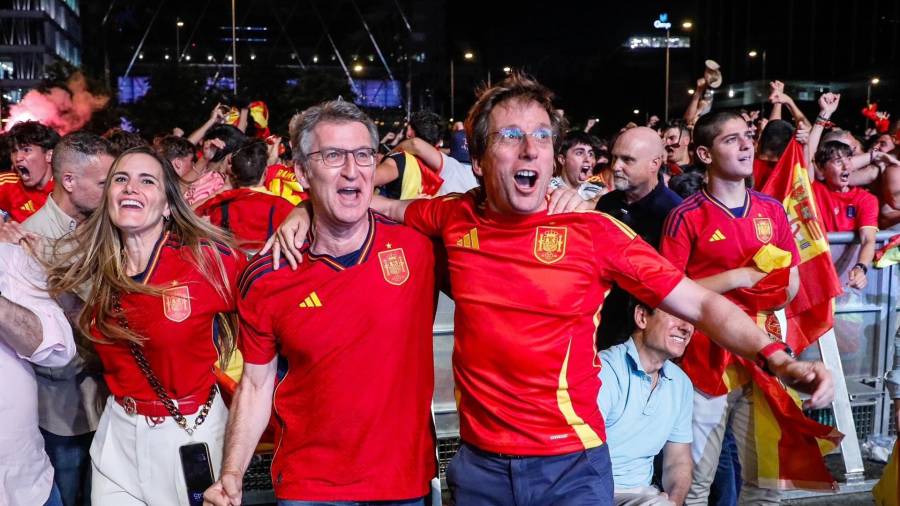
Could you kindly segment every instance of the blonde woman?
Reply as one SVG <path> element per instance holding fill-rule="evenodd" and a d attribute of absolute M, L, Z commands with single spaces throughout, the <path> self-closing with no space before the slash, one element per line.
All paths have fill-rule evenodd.
<path fill-rule="evenodd" d="M 235 311 L 234 284 L 242 266 L 241 255 L 235 254 L 222 231 L 197 218 L 181 196 L 177 176 L 170 163 L 146 146 L 127 150 L 116 159 L 107 178 L 104 202 L 73 238 L 77 246 L 49 271 L 49 288 L 56 294 L 87 285 L 91 291 L 77 322 L 80 330 L 91 339 L 102 362 L 111 394 L 91 447 L 92 469 L 92 504 L 100 506 L 135 504 L 190 504 L 180 456 L 184 445 L 206 443 L 213 474 L 219 474 L 227 409 L 217 394 L 213 366 L 220 354 L 227 357 L 233 347 L 232 334 L 216 315 Z"/>

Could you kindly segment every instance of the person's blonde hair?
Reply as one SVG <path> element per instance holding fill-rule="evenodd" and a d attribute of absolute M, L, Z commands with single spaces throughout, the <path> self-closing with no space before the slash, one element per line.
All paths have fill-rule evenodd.
<path fill-rule="evenodd" d="M 90 339 L 100 342 L 124 340 L 140 343 L 147 338 L 133 329 L 121 327 L 114 306 L 116 294 L 137 293 L 161 296 L 163 289 L 136 281 L 126 273 L 125 253 L 122 237 L 110 217 L 108 196 L 106 192 L 99 208 L 74 233 L 58 241 L 54 248 L 53 263 L 48 269 L 48 289 L 53 296 L 76 291 L 83 286 L 90 286 L 90 293 L 79 315 L 77 325 L 79 330 Z M 126 150 L 117 157 L 107 176 L 105 189 L 107 193 L 118 167 L 127 156 L 148 155 L 162 167 L 162 184 L 171 215 L 164 228 L 171 233 L 189 253 L 187 258 L 213 286 L 218 295 L 224 298 L 231 298 L 236 288 L 232 286 L 224 266 L 218 245 L 229 248 L 235 256 L 240 254 L 231 247 L 232 241 L 228 233 L 198 217 L 182 197 L 178 183 L 178 177 L 169 161 L 145 145 Z M 234 348 L 236 333 L 232 318 L 218 318 L 223 326 L 218 345 L 221 360 L 227 360 Z M 94 338 L 91 332 L 94 326 L 106 340 Z"/>

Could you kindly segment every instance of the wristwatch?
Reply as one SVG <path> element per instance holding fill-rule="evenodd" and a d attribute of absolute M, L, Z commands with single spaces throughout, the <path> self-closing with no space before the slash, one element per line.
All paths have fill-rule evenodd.
<path fill-rule="evenodd" d="M 784 342 L 780 340 L 774 340 L 758 351 L 755 363 L 765 372 L 771 376 L 774 376 L 774 372 L 769 368 L 768 359 L 773 355 L 779 351 L 783 351 L 793 358 L 794 355 L 792 349 Z"/>

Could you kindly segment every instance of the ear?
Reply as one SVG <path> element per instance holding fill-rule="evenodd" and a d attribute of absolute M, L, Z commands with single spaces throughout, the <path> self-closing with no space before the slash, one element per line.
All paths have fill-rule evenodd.
<path fill-rule="evenodd" d="M 163 212 L 163 217 L 166 221 L 167 220 L 171 217 L 171 211 L 170 207 L 168 203 L 166 203 Z"/>
<path fill-rule="evenodd" d="M 53 149 L 50 149 L 45 151 L 45 162 L 48 164 L 50 164 L 52 159 Z"/>
<path fill-rule="evenodd" d="M 559 166 L 564 166 L 565 160 L 565 155 L 561 154 L 558 154 L 556 158 L 557 158 L 557 162 Z"/>
<path fill-rule="evenodd" d="M 642 305 L 636 305 L 634 311 L 634 320 L 637 327 L 642 330 L 646 329 L 648 324 L 647 320 L 648 318 L 647 311 Z"/>
<path fill-rule="evenodd" d="M 697 146 L 695 153 L 698 159 L 706 165 L 711 164 L 712 160 L 710 149 L 705 146 Z"/>
<path fill-rule="evenodd" d="M 293 169 L 295 176 L 300 184 L 303 188 L 308 190 L 309 186 L 309 180 L 306 174 L 307 169 L 305 164 L 302 162 L 295 162 Z"/>
<path fill-rule="evenodd" d="M 483 178 L 484 176 L 482 169 L 478 160 L 473 159 L 471 160 L 472 164 L 472 168 L 473 172 L 476 176 L 481 177 Z"/>
<path fill-rule="evenodd" d="M 76 178 L 72 173 L 68 172 L 64 172 L 62 176 L 62 180 L 59 182 L 68 193 L 72 193 L 74 190 Z"/>

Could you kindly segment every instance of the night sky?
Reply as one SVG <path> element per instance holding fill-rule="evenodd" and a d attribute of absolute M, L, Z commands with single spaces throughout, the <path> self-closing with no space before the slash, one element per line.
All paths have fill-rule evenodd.
<path fill-rule="evenodd" d="M 621 46 L 630 35 L 664 35 L 650 25 L 664 11 L 673 23 L 672 35 L 690 35 L 692 48 L 671 50 L 671 116 L 680 116 L 707 57 L 721 62 L 726 84 L 762 78 L 761 60 L 746 57 L 749 49 L 767 49 L 766 78 L 823 82 L 857 82 L 842 104 L 842 112 L 855 120 L 865 101 L 865 83 L 871 76 L 880 75 L 881 83 L 873 93 L 884 109 L 897 109 L 900 118 L 897 81 L 900 64 L 900 1 L 789 0 L 744 2 L 701 0 L 665 3 L 652 1 L 602 2 L 384 0 L 356 1 L 397 79 L 406 80 L 410 68 L 401 56 L 406 53 L 424 53 L 425 62 L 412 64 L 414 109 L 430 108 L 449 118 L 449 58 L 456 61 L 456 117 L 462 117 L 474 98 L 473 88 L 488 79 L 498 80 L 505 65 L 529 72 L 557 92 L 559 105 L 577 124 L 589 117 L 601 117 L 601 130 L 611 132 L 629 120 L 643 120 L 646 113 L 663 116 L 664 76 L 664 49 L 630 50 Z M 253 53 L 262 61 L 280 64 L 312 63 L 313 54 L 340 73 L 322 25 L 326 26 L 345 60 L 356 53 L 366 66 L 362 78 L 385 78 L 378 59 L 367 61 L 375 51 L 350 0 L 237 0 L 237 24 L 267 27 L 266 43 L 240 43 L 238 61 Z M 185 21 L 179 43 L 188 44 L 194 63 L 212 53 L 221 62 L 229 50 L 222 27 L 230 26 L 230 2 L 223 0 L 194 0 L 187 2 L 165 1 L 144 45 L 145 59 L 135 66 L 160 60 L 164 52 L 174 53 L 176 17 Z M 82 2 L 86 64 L 91 72 L 103 72 L 103 39 L 105 35 L 112 78 L 123 73 L 159 3 L 155 1 L 115 2 L 106 28 L 98 26 L 110 2 Z M 695 24 L 689 33 L 680 27 L 688 19 Z M 473 61 L 462 61 L 465 50 L 476 54 Z M 815 106 L 810 102 L 800 105 L 813 115 Z M 412 31 L 407 31 L 403 17 L 410 22 Z"/>

